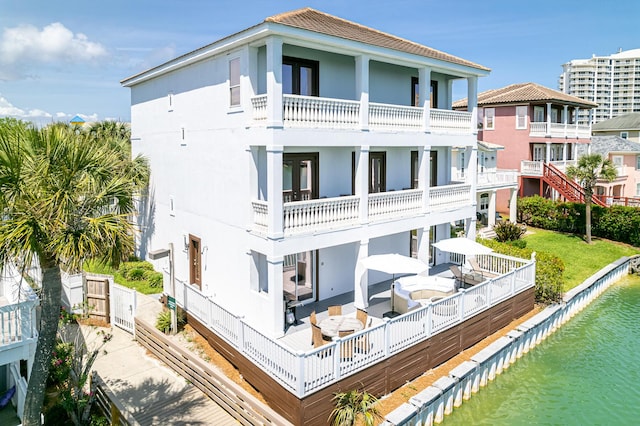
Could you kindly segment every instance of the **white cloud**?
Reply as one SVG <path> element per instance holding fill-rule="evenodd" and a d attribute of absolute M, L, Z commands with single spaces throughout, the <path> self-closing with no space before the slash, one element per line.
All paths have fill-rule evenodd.
<path fill-rule="evenodd" d="M 90 63 L 103 58 L 107 56 L 107 49 L 99 43 L 90 41 L 87 36 L 81 33 L 75 34 L 61 23 L 57 22 L 48 25 L 41 29 L 31 25 L 23 25 L 11 28 L 5 28 L 0 39 L 0 80 L 12 80 L 25 77 L 28 68 L 43 64 Z"/>
<path fill-rule="evenodd" d="M 73 117 L 77 114 L 71 113 L 57 112 L 53 114 L 37 108 L 27 110 L 14 106 L 11 102 L 1 95 L 0 96 L 0 117 L 9 117 L 33 122 L 39 125 L 45 125 L 54 121 L 68 122 Z M 77 113 L 87 122 L 92 122 L 99 121 L 98 113 L 90 114 Z"/>

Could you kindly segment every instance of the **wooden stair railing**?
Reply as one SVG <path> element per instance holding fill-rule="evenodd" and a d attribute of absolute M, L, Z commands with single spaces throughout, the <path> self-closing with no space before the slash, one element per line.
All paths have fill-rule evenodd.
<path fill-rule="evenodd" d="M 584 203 L 585 201 L 585 193 L 584 189 L 574 181 L 570 179 L 560 170 L 552 164 L 544 163 L 543 166 L 543 180 L 562 195 L 566 199 L 569 201 Z M 593 194 L 591 198 L 592 203 L 604 207 L 608 206 L 603 201 Z"/>

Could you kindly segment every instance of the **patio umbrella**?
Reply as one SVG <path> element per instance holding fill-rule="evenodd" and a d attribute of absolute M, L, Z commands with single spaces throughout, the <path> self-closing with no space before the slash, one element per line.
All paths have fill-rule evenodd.
<path fill-rule="evenodd" d="M 456 238 L 442 239 L 432 245 L 442 251 L 460 254 L 466 256 L 473 256 L 481 254 L 487 254 L 493 251 L 493 250 L 468 238 L 460 237 Z"/>
<path fill-rule="evenodd" d="M 371 255 L 366 258 L 360 259 L 356 267 L 356 276 L 360 276 L 359 282 L 362 286 L 362 278 L 367 270 L 374 270 L 390 274 L 393 276 L 391 292 L 391 305 L 393 308 L 393 284 L 395 281 L 395 274 L 405 273 L 418 274 L 425 271 L 429 268 L 427 264 L 417 259 L 395 253 L 389 254 Z M 356 286 L 356 293 L 363 299 L 361 302 L 363 306 L 369 305 L 365 295 L 365 289 Z"/>

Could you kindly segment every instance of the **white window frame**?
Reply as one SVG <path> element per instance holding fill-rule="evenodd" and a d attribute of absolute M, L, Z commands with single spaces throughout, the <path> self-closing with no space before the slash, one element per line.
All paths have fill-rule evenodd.
<path fill-rule="evenodd" d="M 527 129 L 527 122 L 528 108 L 525 104 L 525 106 L 516 106 L 516 129 Z"/>
<path fill-rule="evenodd" d="M 241 66 L 240 57 L 236 56 L 229 59 L 228 63 L 229 79 L 228 78 L 229 86 L 229 107 L 233 109 L 241 107 L 242 98 L 241 97 Z M 234 65 L 237 67 L 234 70 Z"/>
<path fill-rule="evenodd" d="M 543 106 L 534 106 L 534 122 L 546 122 L 545 107 Z M 543 118 L 540 121 L 539 118 Z"/>
<path fill-rule="evenodd" d="M 640 196 L 640 182 L 637 182 L 636 185 L 636 195 L 639 196 Z"/>
<path fill-rule="evenodd" d="M 622 155 L 612 155 L 612 163 L 617 167 L 622 167 L 624 164 L 624 156 Z"/>
<path fill-rule="evenodd" d="M 640 170 L 640 155 L 637 155 L 636 158 L 636 169 L 639 170 Z"/>
<path fill-rule="evenodd" d="M 480 196 L 480 206 L 479 206 L 481 211 L 484 211 L 488 210 L 489 206 L 489 200 L 490 198 L 488 193 L 482 193 Z"/>
<path fill-rule="evenodd" d="M 495 108 L 484 108 L 484 130 L 495 130 Z M 491 126 L 488 125 L 491 124 Z"/>
<path fill-rule="evenodd" d="M 620 132 L 620 137 L 624 139 L 628 139 L 629 133 L 625 131 L 624 132 Z"/>

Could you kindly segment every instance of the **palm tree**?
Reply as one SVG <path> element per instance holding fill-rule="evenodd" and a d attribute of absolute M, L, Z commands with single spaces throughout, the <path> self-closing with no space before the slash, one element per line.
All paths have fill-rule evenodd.
<path fill-rule="evenodd" d="M 42 283 L 39 291 L 41 310 L 38 339 L 34 362 L 28 384 L 23 421 L 24 425 L 39 425 L 46 381 L 57 330 L 61 296 L 61 269 L 70 272 L 79 271 L 84 260 L 98 257 L 115 265 L 133 251 L 133 226 L 130 219 L 134 209 L 134 197 L 146 180 L 144 167 L 134 167 L 127 156 L 105 144 L 90 143 L 86 133 L 76 133 L 67 126 L 56 125 L 38 129 L 26 123 L 0 120 L 0 211 L 3 216 L 0 226 L 0 269 L 6 265 L 38 265 L 42 271 Z"/>
<path fill-rule="evenodd" d="M 329 423 L 334 426 L 351 426 L 355 425 L 358 418 L 362 418 L 362 420 L 366 426 L 373 426 L 376 420 L 380 419 L 380 415 L 376 406 L 378 399 L 372 395 L 365 391 L 351 390 L 351 391 L 336 393 L 333 398 L 335 407 L 329 418 Z"/>
<path fill-rule="evenodd" d="M 585 204 L 586 216 L 585 220 L 586 234 L 586 243 L 591 244 L 591 208 L 593 192 L 598 180 L 602 179 L 611 182 L 617 177 L 617 171 L 611 160 L 604 158 L 599 154 L 588 154 L 579 158 L 577 165 L 568 167 L 566 173 L 569 178 L 574 179 L 583 187 L 585 194 Z"/>

